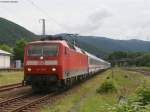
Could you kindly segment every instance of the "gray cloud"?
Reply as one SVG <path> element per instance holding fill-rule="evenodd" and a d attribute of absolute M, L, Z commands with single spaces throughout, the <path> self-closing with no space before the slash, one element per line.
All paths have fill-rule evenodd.
<path fill-rule="evenodd" d="M 34 5 L 27 0 L 17 0 L 20 2 L 16 4 L 0 4 L 0 16 L 10 20 L 28 29 L 37 34 L 41 34 L 41 25 L 38 21 L 42 18 L 46 18 L 46 34 L 55 34 L 64 32 L 71 33 L 78 33 L 82 35 L 93 35 L 106 36 L 111 38 L 120 39 L 130 39 L 134 38 L 146 40 L 150 35 L 150 24 L 149 20 L 150 16 L 150 0 L 68 0 L 66 3 L 66 0 L 32 0 L 33 2 L 47 13 L 41 13 L 44 12 L 37 9 Z"/>
<path fill-rule="evenodd" d="M 85 30 L 87 32 L 91 32 L 99 29 L 102 25 L 105 19 L 106 19 L 112 15 L 110 12 L 105 9 L 101 9 L 103 10 L 99 10 L 90 15 L 87 21 L 83 27 L 82 31 L 83 30 L 84 31 Z"/>
<path fill-rule="evenodd" d="M 84 21 L 85 22 L 80 22 L 80 23 L 73 26 L 68 26 L 68 29 L 72 31 L 73 32 L 84 34 L 88 34 L 99 29 L 100 29 L 100 28 L 103 24 L 104 22 L 107 18 L 112 16 L 112 13 L 109 11 L 105 9 L 100 9 L 98 10 L 97 10 L 90 14 L 88 16 Z"/>

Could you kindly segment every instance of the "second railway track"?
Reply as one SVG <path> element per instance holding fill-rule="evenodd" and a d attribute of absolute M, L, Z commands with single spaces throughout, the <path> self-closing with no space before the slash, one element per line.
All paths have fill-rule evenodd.
<path fill-rule="evenodd" d="M 138 72 L 147 76 L 150 76 L 150 70 L 140 69 L 128 69 L 128 68 L 125 70 L 131 71 Z"/>
<path fill-rule="evenodd" d="M 0 92 L 6 91 L 14 89 L 23 87 L 22 83 L 16 83 L 14 84 L 7 85 L 3 86 L 0 86 Z"/>

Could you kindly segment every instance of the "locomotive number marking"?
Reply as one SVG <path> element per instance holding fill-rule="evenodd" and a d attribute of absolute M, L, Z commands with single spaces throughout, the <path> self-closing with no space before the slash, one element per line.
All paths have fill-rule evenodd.
<path fill-rule="evenodd" d="M 38 63 L 36 64 L 40 65 L 44 65 L 46 63 L 43 61 L 38 61 Z"/>

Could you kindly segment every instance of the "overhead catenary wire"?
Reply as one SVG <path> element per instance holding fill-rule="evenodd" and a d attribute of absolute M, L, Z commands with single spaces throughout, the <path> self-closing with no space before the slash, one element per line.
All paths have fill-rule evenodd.
<path fill-rule="evenodd" d="M 22 20 L 24 17 L 20 15 L 18 16 L 16 16 L 16 14 L 13 9 L 12 11 L 10 7 L 9 8 L 5 6 L 7 5 L 6 2 L 4 7 L 0 7 L 0 11 L 4 12 L 5 15 L 2 17 L 4 18 L 14 22 L 22 26 L 24 26 L 24 24 Z M 20 5 L 18 4 L 22 2 L 19 1 L 17 5 Z M 14 6 L 11 7 L 14 8 Z M 30 21 L 32 20 L 31 18 Z M 10 5 L 9 3 L 8 5 Z M 32 30 L 31 28 L 30 30 Z M 25 1 L 25 3 L 26 3 L 26 2 Z M 1 5 L 2 5 L 2 4 L 1 3 Z M 33 14 L 33 16 L 34 16 L 34 15 Z M 26 15 L 26 17 L 27 17 L 27 16 Z M 27 27 L 26 26 L 26 28 L 27 28 Z"/>
<path fill-rule="evenodd" d="M 10 16 L 12 19 L 17 19 L 16 16 L 11 12 L 10 14 L 10 11 L 5 7 L 1 8 L 0 6 L 0 10 L 6 13 L 4 14 L 7 16 L 3 16 L 4 18 L 9 19 Z"/>
<path fill-rule="evenodd" d="M 68 26 L 64 25 L 65 24 L 60 23 L 57 21 L 52 17 L 44 10 L 41 8 L 36 4 L 34 4 L 36 3 L 31 0 L 26 0 L 39 11 L 47 17 L 46 19 L 47 19 L 54 22 L 56 24 L 61 28 L 64 30 L 68 30 L 69 29 Z"/>
<path fill-rule="evenodd" d="M 32 0 L 24 0 L 25 2 L 24 1 L 25 5 L 29 5 L 33 8 L 37 10 L 34 10 L 38 12 L 38 15 L 39 13 L 41 17 L 39 18 L 33 14 L 32 16 L 36 17 L 37 19 L 38 22 L 39 19 L 43 19 L 42 18 L 46 20 L 46 21 L 53 22 L 55 24 L 64 31 L 66 32 L 70 32 L 71 31 L 71 27 L 62 23 L 58 22 L 54 17 L 50 16 L 48 12 L 44 10 L 40 7 L 39 8 L 38 4 L 34 3 L 36 2 Z M 12 17 L 17 19 L 15 15 L 14 16 L 14 13 Z M 13 13 L 8 14 L 10 15 Z M 30 21 L 32 20 L 31 18 Z M 10 12 L 9 10 L 8 12 Z M 19 20 L 21 20 L 20 18 Z M 44 16 L 46 17 L 43 17 Z"/>

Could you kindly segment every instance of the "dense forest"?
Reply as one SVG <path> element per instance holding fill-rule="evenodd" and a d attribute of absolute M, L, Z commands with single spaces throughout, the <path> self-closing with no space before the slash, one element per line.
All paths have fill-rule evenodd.
<path fill-rule="evenodd" d="M 110 56 L 107 57 L 107 61 L 108 60 L 113 64 L 111 65 L 126 66 L 145 66 L 150 67 L 150 52 L 129 52 L 118 51 L 114 52 L 108 55 Z"/>

